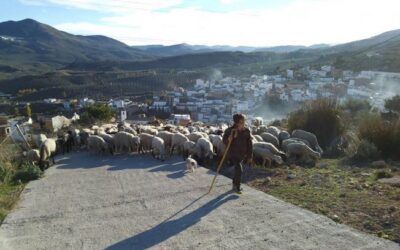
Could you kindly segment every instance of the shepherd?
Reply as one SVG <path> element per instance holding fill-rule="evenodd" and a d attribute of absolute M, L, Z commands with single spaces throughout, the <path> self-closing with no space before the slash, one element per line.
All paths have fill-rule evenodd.
<path fill-rule="evenodd" d="M 223 141 L 226 146 L 229 142 L 231 140 L 229 149 L 228 147 L 227 158 L 234 166 L 234 174 L 232 187 L 232 191 L 241 194 L 243 190 L 240 188 L 243 170 L 243 164 L 252 164 L 252 147 L 251 132 L 245 125 L 246 116 L 239 113 L 232 116 L 234 124 L 225 131 L 223 137 Z"/>

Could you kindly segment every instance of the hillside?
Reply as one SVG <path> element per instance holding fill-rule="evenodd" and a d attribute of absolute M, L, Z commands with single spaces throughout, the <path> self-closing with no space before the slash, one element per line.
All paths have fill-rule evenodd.
<path fill-rule="evenodd" d="M 177 44 L 175 45 L 166 46 L 160 45 L 131 46 L 134 48 L 141 50 L 145 52 L 149 55 L 166 57 L 171 56 L 176 56 L 190 54 L 195 54 L 217 52 L 242 52 L 246 53 L 257 52 L 264 52 L 287 53 L 297 51 L 301 49 L 305 49 L 324 48 L 329 47 L 329 45 L 323 44 L 308 46 L 301 46 L 291 45 L 285 46 L 263 47 L 236 46 L 226 46 L 222 45 L 210 46 L 199 45 L 181 44 Z"/>
<path fill-rule="evenodd" d="M 0 65 L 9 65 L 24 70 L 23 65 L 29 65 L 33 63 L 38 65 L 42 64 L 54 67 L 58 67 L 76 61 L 91 61 L 114 60 L 140 60 L 152 58 L 141 51 L 130 47 L 125 44 L 113 39 L 103 36 L 82 36 L 72 35 L 58 30 L 48 25 L 40 23 L 31 19 L 26 19 L 21 21 L 9 21 L 0 23 Z"/>
<path fill-rule="evenodd" d="M 0 88 L 4 93 L 18 94 L 19 90 L 34 89 L 33 93 L 26 94 L 19 99 L 34 100 L 49 97 L 70 97 L 86 95 L 97 96 L 108 96 L 128 93 L 132 94 L 161 90 L 175 86 L 182 86 L 192 83 L 197 77 L 208 77 L 216 70 L 221 71 L 223 75 L 241 76 L 255 74 L 275 74 L 287 68 L 298 68 L 310 65 L 334 64 L 338 69 L 363 70 L 372 70 L 400 72 L 400 30 L 390 31 L 371 38 L 330 47 L 324 44 L 309 47 L 299 46 L 282 46 L 267 48 L 192 45 L 184 44 L 170 46 L 154 45 L 130 47 L 116 40 L 103 36 L 75 36 L 29 19 L 20 21 L 0 23 Z M 256 49 L 256 52 L 226 51 L 231 49 L 244 50 Z"/>

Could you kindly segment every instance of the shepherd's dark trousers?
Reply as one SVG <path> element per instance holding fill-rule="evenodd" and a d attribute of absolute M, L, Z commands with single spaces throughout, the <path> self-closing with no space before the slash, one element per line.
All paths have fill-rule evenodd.
<path fill-rule="evenodd" d="M 237 159 L 233 159 L 232 161 L 234 165 L 234 171 L 233 184 L 235 187 L 240 188 L 240 187 L 242 176 L 243 169 L 242 160 Z"/>

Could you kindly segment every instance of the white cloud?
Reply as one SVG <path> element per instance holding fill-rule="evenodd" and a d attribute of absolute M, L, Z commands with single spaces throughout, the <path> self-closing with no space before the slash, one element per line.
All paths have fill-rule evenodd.
<path fill-rule="evenodd" d="M 44 6 L 46 4 L 42 1 L 38 0 L 18 0 L 22 3 L 28 5 L 40 6 Z"/>
<path fill-rule="evenodd" d="M 220 0 L 220 3 L 226 5 L 237 3 L 241 1 L 242 0 Z"/>
<path fill-rule="evenodd" d="M 82 9 L 99 11 L 103 12 L 124 13 L 129 13 L 133 11 L 142 10 L 148 11 L 166 8 L 172 7 L 180 4 L 183 0 L 18 0 L 25 4 L 30 4 L 35 5 L 39 3 L 42 4 L 54 4 L 69 7 Z"/>
<path fill-rule="evenodd" d="M 217 44 L 267 46 L 290 44 L 300 44 L 309 45 L 319 43 L 341 43 L 373 36 L 385 31 L 400 28 L 400 2 L 396 0 L 364 1 L 359 0 L 298 0 L 280 8 L 248 11 L 234 11 L 222 13 L 216 12 L 211 12 L 196 8 L 172 8 L 167 11 L 153 11 L 155 7 L 137 8 L 132 7 L 128 13 L 115 8 L 111 14 L 103 18 L 101 23 L 64 23 L 55 26 L 58 28 L 72 33 L 85 34 L 100 34 L 107 35 L 130 44 L 145 44 L 152 43 L 168 44 L 185 42 L 187 43 L 213 45 Z M 173 6 L 179 1 L 169 0 L 164 1 L 158 0 L 151 3 L 162 2 L 167 6 Z M 74 0 L 67 3 L 89 4 L 90 0 Z M 151 2 L 136 0 L 131 2 L 140 3 Z M 122 3 L 128 0 L 117 0 Z M 54 2 L 59 0 L 47 0 Z M 87 5 L 82 8 L 89 8 Z"/>

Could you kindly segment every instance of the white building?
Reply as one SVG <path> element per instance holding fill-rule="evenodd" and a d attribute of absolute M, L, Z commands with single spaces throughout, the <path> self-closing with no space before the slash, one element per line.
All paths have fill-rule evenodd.
<path fill-rule="evenodd" d="M 328 65 L 325 65 L 321 67 L 321 71 L 327 72 L 331 72 L 332 70 L 332 66 Z"/>
<path fill-rule="evenodd" d="M 44 102 L 47 103 L 56 103 L 57 101 L 57 99 L 53 98 L 48 98 L 44 99 Z"/>
<path fill-rule="evenodd" d="M 294 77 L 294 71 L 289 69 L 287 69 L 287 78 L 289 79 L 293 79 Z"/>
<path fill-rule="evenodd" d="M 347 95 L 351 96 L 352 97 L 368 98 L 372 95 L 371 94 L 369 91 L 357 88 L 349 87 L 347 90 Z"/>

